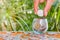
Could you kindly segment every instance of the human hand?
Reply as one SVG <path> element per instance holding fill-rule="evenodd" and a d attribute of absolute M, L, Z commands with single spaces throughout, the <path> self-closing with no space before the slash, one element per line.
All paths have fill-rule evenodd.
<path fill-rule="evenodd" d="M 44 12 L 44 16 L 47 16 L 48 12 L 50 9 L 54 1 L 55 0 L 47 0 L 46 7 L 45 5 Z"/>
<path fill-rule="evenodd" d="M 42 15 L 47 16 L 47 14 L 51 7 L 54 1 L 55 0 L 45 0 L 47 1 L 46 5 L 44 9 L 44 14 Z M 43 3 L 45 1 L 43 0 L 34 0 L 34 10 L 35 14 L 38 14 L 38 7 L 39 3 Z"/>

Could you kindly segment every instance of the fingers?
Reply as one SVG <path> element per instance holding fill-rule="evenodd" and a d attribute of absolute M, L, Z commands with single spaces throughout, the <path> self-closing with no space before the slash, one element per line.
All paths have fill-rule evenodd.
<path fill-rule="evenodd" d="M 46 17 L 48 12 L 49 11 L 44 10 L 44 16 Z"/>
<path fill-rule="evenodd" d="M 55 0 L 47 0 L 46 7 L 45 5 L 44 12 L 44 16 L 47 16 L 47 14 L 51 7 L 54 1 Z M 38 11 L 38 7 L 39 3 L 41 3 L 45 1 L 43 0 L 34 0 L 34 11 L 36 15 Z"/>
<path fill-rule="evenodd" d="M 39 0 L 34 0 L 34 11 L 36 15 L 38 11 L 38 8 Z"/>
<path fill-rule="evenodd" d="M 36 15 L 38 11 L 38 7 L 39 3 L 43 3 L 45 1 L 43 0 L 34 0 L 34 12 Z"/>
<path fill-rule="evenodd" d="M 45 5 L 44 12 L 44 16 L 47 16 L 47 14 L 51 7 L 54 1 L 55 0 L 47 0 L 46 7 Z"/>

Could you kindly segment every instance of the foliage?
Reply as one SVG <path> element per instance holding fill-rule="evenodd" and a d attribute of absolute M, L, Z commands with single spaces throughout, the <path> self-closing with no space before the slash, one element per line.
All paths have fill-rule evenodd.
<path fill-rule="evenodd" d="M 34 14 L 33 9 L 33 1 L 31 0 L 2 0 L 0 4 L 1 4 L 0 7 L 0 30 L 3 31 L 32 31 L 32 22 L 34 18 L 38 18 L 38 16 Z M 49 25 L 49 29 L 47 30 L 52 31 L 50 30 L 55 31 L 59 31 L 60 30 L 59 25 L 60 27 L 60 20 L 59 22 L 60 18 L 60 13 L 59 15 L 60 11 L 60 3 L 57 2 L 56 4 L 52 6 L 51 10 L 49 12 L 47 17 Z M 45 7 L 45 2 L 44 4 L 41 5 L 43 6 L 38 6 L 43 9 L 44 5 Z"/>

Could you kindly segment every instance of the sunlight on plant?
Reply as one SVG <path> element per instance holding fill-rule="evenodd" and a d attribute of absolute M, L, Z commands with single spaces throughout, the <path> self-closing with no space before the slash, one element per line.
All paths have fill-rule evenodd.
<path fill-rule="evenodd" d="M 17 26 L 19 24 L 19 26 L 24 31 L 24 28 L 23 25 L 20 22 L 19 20 L 21 20 L 24 23 L 29 31 L 29 27 L 26 22 L 24 21 L 24 19 L 27 19 L 28 20 L 24 13 L 24 15 L 19 15 L 21 12 L 25 11 L 25 6 L 26 6 L 24 3 L 26 2 L 21 0 L 19 1 L 19 0 L 10 0 L 9 2 L 8 0 L 2 0 L 1 2 L 3 3 L 0 3 L 1 5 L 0 5 L 0 19 L 1 21 L 0 21 L 0 27 L 2 27 L 2 29 L 1 29 L 2 31 L 7 31 L 8 30 L 8 31 L 16 31 Z M 22 17 L 24 17 L 22 18 Z M 21 3 L 20 3 L 21 2 Z M 18 15 L 19 15 L 19 16 Z"/>
<path fill-rule="evenodd" d="M 50 29 L 48 30 L 57 31 L 59 32 L 60 30 L 60 26 L 59 28 L 60 22 L 59 24 L 60 20 L 59 22 L 60 18 L 60 9 L 59 5 L 60 7 L 60 2 L 58 1 L 54 4 L 56 5 L 52 5 L 54 6 L 52 7 L 50 12 L 49 13 L 48 18 L 50 14 L 50 18 L 52 18 L 47 20 L 50 20 L 49 25 L 50 27 L 51 25 L 51 29 L 49 26 Z"/>
<path fill-rule="evenodd" d="M 32 31 L 32 22 L 34 18 L 38 18 L 38 16 L 34 14 L 33 7 L 33 1 L 31 0 L 0 0 L 0 31 Z M 48 31 L 60 31 L 60 20 L 59 22 L 60 18 L 60 3 L 58 2 L 56 2 L 52 7 L 48 14 L 47 19 L 48 19 L 49 27 Z M 45 3 L 44 3 L 38 7 L 40 7 L 41 8 L 42 10 L 45 5 Z"/>

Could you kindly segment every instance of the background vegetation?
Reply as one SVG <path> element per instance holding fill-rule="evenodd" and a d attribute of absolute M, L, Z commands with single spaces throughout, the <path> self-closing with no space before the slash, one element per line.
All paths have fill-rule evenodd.
<path fill-rule="evenodd" d="M 38 18 L 38 16 L 34 14 L 33 7 L 33 0 L 1 0 L 0 3 L 0 31 L 32 31 L 32 22 L 34 18 Z M 47 19 L 48 19 L 49 28 L 48 31 L 60 31 L 60 4 L 59 0 L 57 0 L 53 5 L 51 8 L 51 9 L 48 13 Z M 39 6 L 39 7 L 43 9 L 46 3 L 46 2 L 42 4 Z"/>

